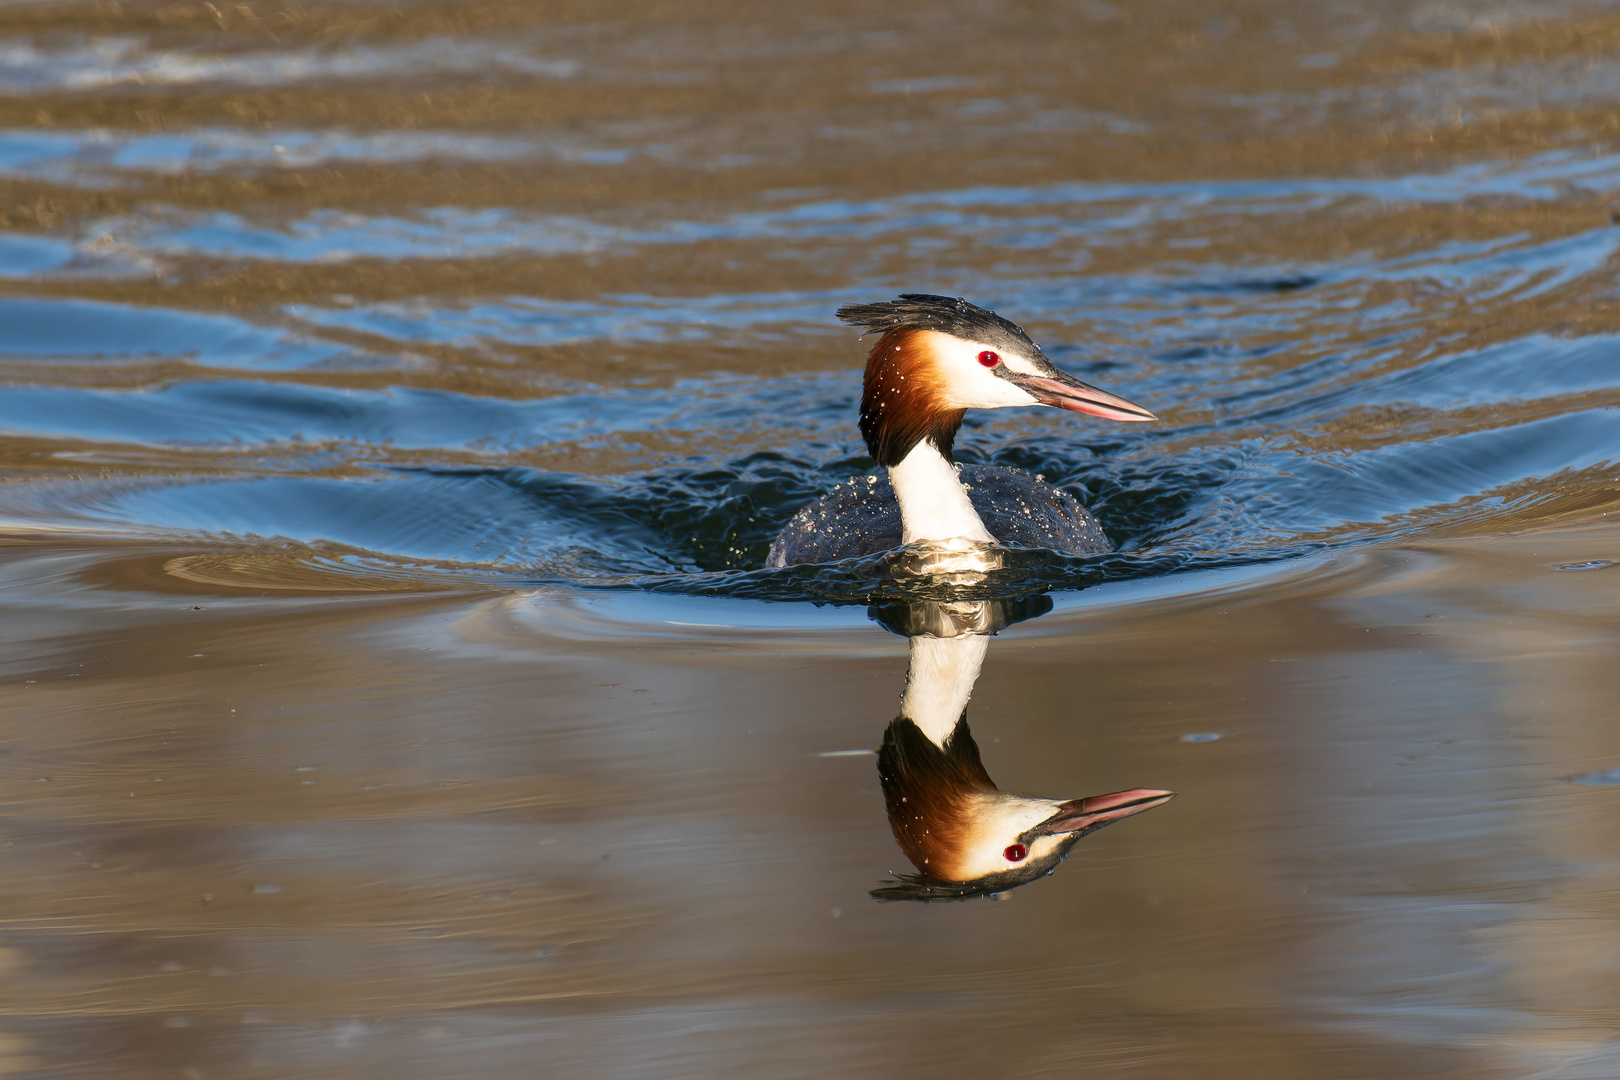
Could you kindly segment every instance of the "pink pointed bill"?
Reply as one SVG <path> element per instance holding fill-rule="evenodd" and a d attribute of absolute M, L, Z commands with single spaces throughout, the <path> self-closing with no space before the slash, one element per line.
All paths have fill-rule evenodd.
<path fill-rule="evenodd" d="M 1175 792 L 1156 789 L 1136 788 L 1108 794 L 1073 800 L 1060 804 L 1056 814 L 1038 827 L 1039 832 L 1047 835 L 1087 831 L 1164 804 L 1174 797 Z"/>
<path fill-rule="evenodd" d="M 1035 376 L 1026 376 L 1018 380 L 1019 385 L 1033 395 L 1040 403 L 1074 412 L 1120 421 L 1153 421 L 1158 418 L 1146 409 L 1130 401 L 1076 380 L 1058 379 Z"/>

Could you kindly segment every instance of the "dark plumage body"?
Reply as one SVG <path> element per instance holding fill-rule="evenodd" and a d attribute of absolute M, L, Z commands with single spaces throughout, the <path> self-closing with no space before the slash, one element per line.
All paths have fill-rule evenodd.
<path fill-rule="evenodd" d="M 1053 550 L 1064 554 L 1087 555 L 1109 552 L 1112 548 L 1095 519 L 1072 497 L 1031 474 L 1004 466 L 961 465 L 959 474 L 969 498 L 987 529 L 1002 546 Z M 775 539 L 766 564 L 771 567 L 835 561 L 883 552 L 901 545 L 902 529 L 899 505 L 887 475 L 869 474 L 847 479 L 821 498 L 801 509 Z"/>

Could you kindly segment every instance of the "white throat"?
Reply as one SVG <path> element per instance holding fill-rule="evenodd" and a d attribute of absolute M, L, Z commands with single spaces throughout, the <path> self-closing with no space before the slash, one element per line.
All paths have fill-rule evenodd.
<path fill-rule="evenodd" d="M 958 477 L 955 466 L 926 438 L 919 441 L 899 464 L 889 467 L 888 471 L 899 505 L 902 523 L 902 545 L 923 541 L 947 547 L 960 546 L 965 547 L 995 542 L 974 509 Z"/>
<path fill-rule="evenodd" d="M 930 741 L 942 747 L 965 710 L 988 649 L 989 636 L 966 634 L 955 638 L 916 636 L 909 639 L 909 662 L 906 687 L 902 697 L 901 716 L 912 720 Z"/>

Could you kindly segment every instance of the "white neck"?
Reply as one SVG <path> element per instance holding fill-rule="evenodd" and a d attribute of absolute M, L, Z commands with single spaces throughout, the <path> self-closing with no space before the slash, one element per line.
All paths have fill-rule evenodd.
<path fill-rule="evenodd" d="M 899 464 L 887 468 L 899 504 L 902 523 L 902 544 L 924 541 L 951 547 L 952 541 L 995 542 L 974 509 L 959 479 L 955 468 L 926 437 L 919 441 Z"/>
<path fill-rule="evenodd" d="M 901 716 L 913 720 L 932 743 L 942 746 L 965 710 L 988 648 L 989 636 L 968 634 L 952 638 L 917 636 L 909 639 L 909 663 L 906 687 L 902 697 Z"/>

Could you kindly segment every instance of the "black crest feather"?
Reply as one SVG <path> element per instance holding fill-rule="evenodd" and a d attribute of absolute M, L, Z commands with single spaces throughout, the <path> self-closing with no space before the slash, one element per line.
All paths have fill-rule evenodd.
<path fill-rule="evenodd" d="M 982 763 L 979 750 L 964 714 L 958 721 L 942 747 L 931 742 L 912 719 L 897 717 L 887 728 L 878 761 L 880 779 L 890 811 L 898 809 L 901 800 L 909 798 L 921 802 L 933 800 L 956 800 L 969 793 L 997 790 Z"/>
<path fill-rule="evenodd" d="M 842 321 L 881 333 L 902 329 L 931 330 L 947 333 L 959 338 L 981 342 L 1004 351 L 1040 354 L 1040 349 L 1020 326 L 990 311 L 962 299 L 930 294 L 901 294 L 897 300 L 868 304 L 847 305 L 838 309 L 836 315 Z"/>

